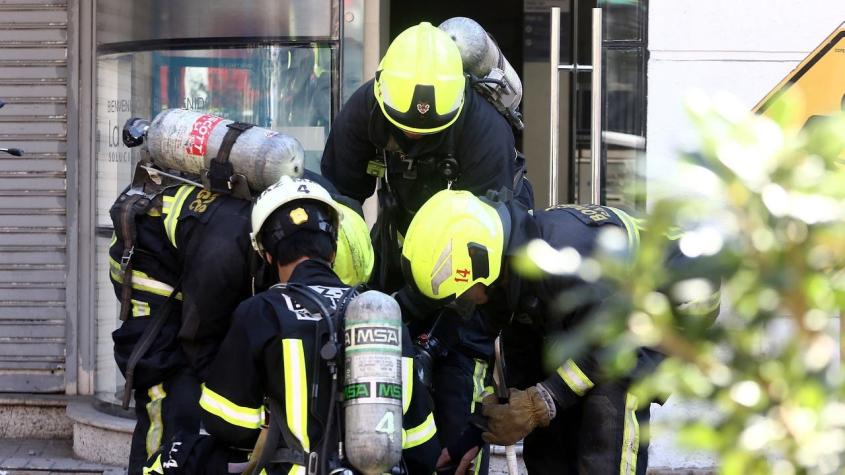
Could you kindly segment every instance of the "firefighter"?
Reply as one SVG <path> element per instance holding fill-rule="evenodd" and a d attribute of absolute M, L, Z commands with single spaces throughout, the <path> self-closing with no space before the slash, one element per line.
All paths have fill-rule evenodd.
<path fill-rule="evenodd" d="M 606 285 L 552 275 L 537 281 L 522 281 L 512 270 L 505 258 L 534 238 L 542 240 L 558 250 L 569 246 L 585 256 L 593 253 L 600 230 L 613 226 L 627 232 L 630 250 L 635 250 L 640 234 L 632 218 L 623 212 L 610 207 L 590 205 L 563 205 L 532 214 L 502 193 L 492 193 L 480 198 L 468 192 L 446 190 L 435 195 L 418 211 L 407 232 L 403 250 L 403 269 L 420 294 L 467 312 L 480 305 L 490 316 L 502 316 L 507 356 L 511 393 L 509 404 L 499 404 L 493 395 L 483 400 L 483 413 L 489 419 L 484 441 L 508 446 L 524 438 L 524 461 L 530 473 L 645 473 L 647 462 L 647 441 L 638 431 L 649 419 L 648 403 L 641 408 L 629 390 L 631 379 L 604 379 L 595 348 L 578 358 L 566 360 L 551 375 L 544 371 L 543 347 L 548 334 L 572 332 L 608 294 Z M 554 298 L 564 291 L 590 297 L 558 321 L 547 317 Z M 636 372 L 641 374 L 654 368 L 663 357 L 653 349 L 643 348 L 639 350 Z M 702 313 L 702 318 L 712 318 L 718 310 L 718 292 L 702 306 L 686 306 Z M 673 251 L 667 261 L 670 268 L 686 268 L 689 263 L 683 255 Z M 718 289 L 717 279 L 712 279 L 713 288 Z M 439 233 L 427 232 L 435 227 Z"/>
<path fill-rule="evenodd" d="M 116 234 L 110 246 L 110 276 L 122 309 L 122 324 L 113 333 L 115 360 L 127 379 L 124 397 L 127 405 L 129 393 L 134 389 L 137 422 L 132 439 L 129 464 L 129 475 L 140 474 L 143 463 L 166 440 L 180 430 L 198 432 L 200 425 L 199 400 L 201 379 L 227 329 L 232 310 L 250 294 L 249 217 L 251 202 L 217 194 L 189 185 L 175 185 L 151 197 L 145 210 L 125 205 L 134 195 L 124 192 L 111 209 Z M 145 340 L 149 342 L 146 350 L 135 350 Z M 140 360 L 130 362 L 134 349 Z M 154 324 L 162 325 L 159 331 L 150 331 Z"/>
<path fill-rule="evenodd" d="M 374 229 L 373 241 L 376 248 L 376 266 L 371 285 L 384 292 L 395 293 L 414 337 L 425 337 L 433 325 L 434 311 L 405 287 L 399 264 L 401 239 L 414 213 L 433 193 L 446 188 L 467 190 L 478 193 L 503 187 L 510 189 L 529 207 L 533 206 L 532 191 L 525 177 L 524 159 L 516 153 L 514 136 L 510 125 L 494 106 L 472 88 L 465 76 L 460 53 L 455 42 L 443 31 L 425 22 L 409 28 L 396 37 L 383 57 L 374 78 L 355 91 L 333 122 L 321 162 L 321 171 L 342 193 L 360 201 L 370 196 L 378 186 L 379 216 Z M 440 327 L 452 337 L 443 343 L 442 355 L 435 364 L 434 383 L 435 410 L 443 446 L 451 446 L 460 438 L 471 412 L 480 400 L 480 391 L 488 377 L 488 361 L 492 354 L 492 340 L 481 315 L 474 315 L 465 322 L 451 317 Z"/>
<path fill-rule="evenodd" d="M 214 441 L 188 436 L 166 445 L 150 463 L 149 473 L 226 473 L 221 466 L 240 473 L 239 463 L 246 460 L 259 435 L 264 413 L 265 396 L 280 413 L 278 422 L 282 427 L 281 450 L 264 446 L 273 452 L 271 473 L 306 473 L 307 466 L 321 473 L 332 467 L 332 461 L 318 458 L 336 454 L 337 433 L 325 434 L 328 421 L 337 411 L 332 406 L 331 378 L 325 361 L 324 344 L 328 339 L 328 324 L 311 302 L 277 284 L 243 302 L 234 313 L 232 324 L 203 385 L 200 401 L 204 426 Z M 331 311 L 349 296 L 348 288 L 332 270 L 341 210 L 325 189 L 310 180 L 283 178 L 259 197 L 252 211 L 252 246 L 276 269 L 280 283 L 309 286 Z M 431 473 L 439 451 L 431 408 L 426 391 L 411 378 L 403 381 L 404 395 L 410 398 L 403 409 L 403 460 L 411 473 Z M 403 346 L 403 365 L 413 369 L 412 348 L 406 331 Z M 277 430 L 271 420 L 269 430 Z M 182 471 L 166 471 L 177 467 Z M 202 465 L 214 462 L 219 466 Z"/>
<path fill-rule="evenodd" d="M 134 388 L 136 423 L 130 451 L 129 470 L 130 475 L 139 474 L 144 461 L 177 432 L 198 433 L 200 426 L 200 385 L 229 326 L 232 313 L 240 302 L 252 295 L 254 277 L 260 277 L 264 268 L 251 250 L 249 237 L 251 202 L 188 185 L 176 185 L 153 191 L 148 182 L 143 189 L 123 192 L 111 209 L 115 233 L 110 246 L 110 276 L 124 315 L 120 326 L 113 334 L 115 359 L 126 378 L 125 404 Z M 359 244 L 369 241 L 368 228 L 360 215 L 360 205 L 345 199 L 344 211 L 349 215 L 340 234 L 338 272 L 352 284 L 367 280 L 373 265 L 372 249 Z M 135 350 L 145 338 L 150 345 L 143 351 Z M 157 321 L 162 327 L 156 331 L 147 330 Z M 257 278 L 257 288 L 269 286 Z M 129 364 L 134 349 L 138 360 Z M 320 177 L 307 170 L 305 176 Z M 350 243 L 354 244 L 355 254 L 350 252 Z"/>
<path fill-rule="evenodd" d="M 448 188 L 484 193 L 488 189 L 510 188 L 530 208 L 534 198 L 524 175 L 524 159 L 517 157 L 513 132 L 507 120 L 486 100 L 470 87 L 465 77 L 459 48 L 444 31 L 424 22 L 402 32 L 391 44 L 381 62 L 374 78 L 355 91 L 333 122 L 321 161 L 321 172 L 342 194 L 362 202 L 372 194 L 379 182 L 379 219 L 376 238 L 388 238 L 390 246 L 384 250 L 376 248 L 379 264 L 388 268 L 377 271 L 380 287 L 387 291 L 396 290 L 401 284 L 397 244 L 415 211 L 437 191 Z M 379 255 L 387 251 L 395 252 L 392 260 Z"/>

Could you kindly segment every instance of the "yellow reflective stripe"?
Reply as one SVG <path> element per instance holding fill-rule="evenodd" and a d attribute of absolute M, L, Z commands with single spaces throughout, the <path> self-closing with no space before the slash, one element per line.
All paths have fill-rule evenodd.
<path fill-rule="evenodd" d="M 132 317 L 142 317 L 150 315 L 150 308 L 149 303 L 133 299 L 130 300 L 132 307 Z"/>
<path fill-rule="evenodd" d="M 173 196 L 165 195 L 161 198 L 163 199 L 162 204 L 162 214 L 166 216 L 170 213 L 173 208 L 174 198 Z"/>
<path fill-rule="evenodd" d="M 561 366 L 557 368 L 557 373 L 571 390 L 579 396 L 583 396 L 586 392 L 594 386 L 594 384 L 575 363 L 572 359 L 569 359 Z"/>
<path fill-rule="evenodd" d="M 403 390 L 402 397 L 403 415 L 407 413 L 411 402 L 413 392 L 414 374 L 413 370 L 414 370 L 413 358 L 409 357 L 402 357 L 402 366 Z"/>
<path fill-rule="evenodd" d="M 310 451 L 310 443 L 307 430 L 307 417 L 308 413 L 307 402 L 308 398 L 307 389 L 308 385 L 303 346 L 302 340 L 296 339 L 282 339 L 283 351 L 283 360 L 285 392 L 285 404 L 287 423 L 291 431 L 297 438 L 306 452 Z"/>
<path fill-rule="evenodd" d="M 115 232 L 113 232 L 112 235 L 109 245 L 110 248 L 115 245 L 117 241 L 117 237 Z"/>
<path fill-rule="evenodd" d="M 628 236 L 629 249 L 631 252 L 632 258 L 639 249 L 640 241 L 639 228 L 633 218 L 625 212 L 615 208 L 607 207 L 610 210 L 623 222 Z"/>
<path fill-rule="evenodd" d="M 142 475 L 157 474 L 163 475 L 163 469 L 161 463 L 161 454 L 159 454 L 154 461 L 149 467 L 143 467 L 142 471 Z"/>
<path fill-rule="evenodd" d="M 470 412 L 474 412 L 476 403 L 480 403 L 485 395 L 484 380 L 488 366 L 486 362 L 479 359 L 475 359 L 475 364 L 472 377 L 473 387 L 473 397 L 471 403 Z"/>
<path fill-rule="evenodd" d="M 288 475 L 305 475 L 306 473 L 306 469 L 304 466 L 298 465 L 293 465 L 289 472 L 288 471 Z"/>
<path fill-rule="evenodd" d="M 169 240 L 175 249 L 176 246 L 176 229 L 179 217 L 181 213 L 182 207 L 189 194 L 196 188 L 190 185 L 185 185 L 180 187 L 171 201 L 170 202 L 168 207 L 168 200 L 164 199 L 165 207 L 163 211 L 167 213 L 167 215 L 164 219 L 164 225 L 165 231 Z"/>
<path fill-rule="evenodd" d="M 424 422 L 416 427 L 407 430 L 403 430 L 403 449 L 409 449 L 423 444 L 432 438 L 437 432 L 434 420 L 433 413 L 430 413 Z"/>
<path fill-rule="evenodd" d="M 150 423 L 146 436 L 146 453 L 148 459 L 159 448 L 163 434 L 162 409 L 163 400 L 167 395 L 163 388 L 163 384 L 158 384 L 148 389 L 148 394 L 150 401 L 145 405 Z"/>
<path fill-rule="evenodd" d="M 482 464 L 482 459 L 484 456 L 484 446 L 483 446 L 481 447 L 480 447 L 476 457 L 475 458 L 473 462 L 474 469 L 473 471 L 473 475 L 477 475 L 480 473 L 480 469 Z"/>
<path fill-rule="evenodd" d="M 263 420 L 263 407 L 255 408 L 237 405 L 226 398 L 210 389 L 203 383 L 200 401 L 200 405 L 205 411 L 218 417 L 230 424 L 249 429 L 259 429 Z"/>
<path fill-rule="evenodd" d="M 621 459 L 620 466 L 620 475 L 636 474 L 637 460 L 639 445 L 639 424 L 636 415 L 637 405 L 637 399 L 633 394 L 627 393 L 626 400 Z"/>
<path fill-rule="evenodd" d="M 151 278 L 144 272 L 132 270 L 132 288 L 141 291 L 167 297 L 173 292 L 173 287 L 167 284 Z M 123 284 L 123 273 L 120 268 L 120 264 L 110 257 L 110 274 L 112 279 L 119 284 Z M 182 300 L 182 293 L 180 292 L 174 297 L 178 300 Z"/>

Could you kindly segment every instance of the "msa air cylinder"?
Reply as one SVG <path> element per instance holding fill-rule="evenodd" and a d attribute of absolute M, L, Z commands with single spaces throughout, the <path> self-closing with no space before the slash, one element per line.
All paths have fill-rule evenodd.
<path fill-rule="evenodd" d="M 399 306 L 392 297 L 377 291 L 366 291 L 351 301 L 345 313 L 345 354 L 344 394 L 345 430 L 344 440 L 346 457 L 355 468 L 367 475 L 387 473 L 400 462 L 402 446 L 402 321 Z"/>
<path fill-rule="evenodd" d="M 474 88 L 485 97 L 520 131 L 523 127 L 518 109 L 523 93 L 521 80 L 498 46 L 481 25 L 467 17 L 453 17 L 440 24 L 439 28 L 447 32 L 457 45 L 461 55 L 465 72 L 475 77 Z"/>
<path fill-rule="evenodd" d="M 209 167 L 211 159 L 215 158 L 232 121 L 215 116 L 183 109 L 169 109 L 158 114 L 147 129 L 145 143 L 151 159 L 158 168 L 176 170 L 195 175 L 202 176 Z M 282 175 L 297 177 L 302 175 L 304 166 L 304 148 L 295 138 L 262 127 L 251 127 L 240 134 L 232 146 L 228 159 L 236 173 L 245 177 L 249 188 L 254 191 L 260 191 L 279 180 Z"/>

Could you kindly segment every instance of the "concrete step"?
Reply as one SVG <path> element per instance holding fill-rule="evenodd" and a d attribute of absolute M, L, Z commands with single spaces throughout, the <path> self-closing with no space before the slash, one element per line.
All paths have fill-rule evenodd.
<path fill-rule="evenodd" d="M 74 458 L 71 439 L 27 439 L 0 439 L 0 474 L 7 475 L 39 475 L 50 474 L 121 475 L 126 473 L 125 468 L 95 463 Z"/>
<path fill-rule="evenodd" d="M 129 459 L 132 432 L 135 425 L 135 420 L 108 414 L 95 407 L 98 401 L 90 400 L 75 400 L 68 403 L 67 410 L 67 415 L 73 422 L 73 453 L 78 457 L 90 461 L 117 466 L 125 464 Z"/>

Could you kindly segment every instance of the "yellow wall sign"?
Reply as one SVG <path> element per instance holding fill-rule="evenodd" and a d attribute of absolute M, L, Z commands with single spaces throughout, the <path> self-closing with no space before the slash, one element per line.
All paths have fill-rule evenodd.
<path fill-rule="evenodd" d="M 754 109 L 757 113 L 766 114 L 769 109 L 786 95 L 798 95 L 798 103 L 803 104 L 803 111 L 796 115 L 793 126 L 800 129 L 811 117 L 829 115 L 845 109 L 845 23 L 843 23 L 820 45 L 781 81 Z"/>

